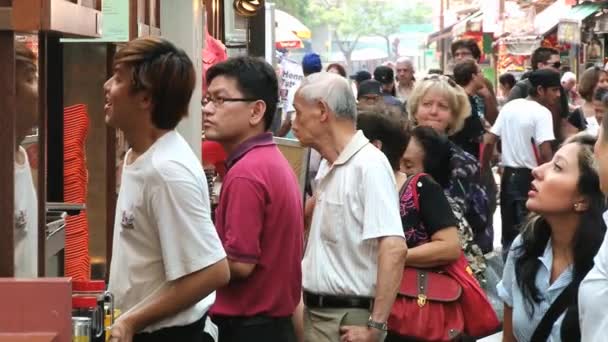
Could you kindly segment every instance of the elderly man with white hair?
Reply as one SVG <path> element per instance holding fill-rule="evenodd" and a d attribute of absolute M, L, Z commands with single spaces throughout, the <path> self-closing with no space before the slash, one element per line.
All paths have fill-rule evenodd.
<path fill-rule="evenodd" d="M 413 90 L 415 81 L 414 75 L 415 71 L 414 65 L 410 59 L 405 57 L 402 57 L 397 60 L 396 65 L 396 71 L 398 84 L 397 87 L 397 98 L 404 103 L 406 103 L 410 95 Z"/>
<path fill-rule="evenodd" d="M 293 129 L 300 142 L 317 150 L 323 159 L 315 180 L 314 206 L 307 247 L 302 264 L 305 311 L 305 341 L 381 341 L 385 338 L 386 323 L 399 286 L 407 252 L 398 205 L 395 179 L 387 158 L 355 127 L 357 112 L 355 98 L 346 80 L 338 75 L 327 73 L 318 73 L 305 78 L 295 96 L 294 105 L 296 112 Z"/>
<path fill-rule="evenodd" d="M 568 98 L 569 110 L 572 111 L 583 104 L 582 98 L 578 93 L 576 89 L 577 82 L 576 75 L 572 72 L 568 71 L 563 74 L 561 78 L 561 84 Z"/>

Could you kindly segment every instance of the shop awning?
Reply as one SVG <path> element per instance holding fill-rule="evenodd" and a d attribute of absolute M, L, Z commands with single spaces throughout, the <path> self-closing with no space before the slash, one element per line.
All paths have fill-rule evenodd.
<path fill-rule="evenodd" d="M 595 13 L 602 8 L 602 3 L 597 3 L 585 2 L 581 4 L 570 9 L 561 19 L 567 21 L 576 21 L 581 22 L 588 17 Z"/>
<path fill-rule="evenodd" d="M 441 30 L 435 32 L 431 34 L 427 37 L 427 45 L 435 41 L 436 41 L 453 36 L 453 31 L 456 27 L 464 25 L 466 31 L 467 23 L 473 19 L 479 17 L 480 21 L 482 12 L 478 11 L 448 26 Z"/>
<path fill-rule="evenodd" d="M 427 37 L 427 45 L 435 41 L 439 41 L 440 40 L 451 36 L 452 29 L 456 23 L 451 25 L 450 25 L 441 30 L 434 32 Z"/>
<path fill-rule="evenodd" d="M 546 34 L 557 26 L 563 13 L 568 13 L 572 8 L 563 1 L 557 1 L 552 4 L 539 13 L 534 17 L 534 25 L 535 33 L 540 35 L 544 35 Z"/>
<path fill-rule="evenodd" d="M 482 13 L 481 11 L 477 11 L 459 22 L 455 24 L 452 30 L 452 35 L 456 36 L 461 35 L 469 31 L 474 31 L 479 32 L 481 31 Z"/>
<path fill-rule="evenodd" d="M 281 10 L 275 9 L 275 20 L 277 29 L 283 30 L 290 31 L 300 38 L 305 39 L 311 39 L 311 32 L 309 28 L 304 25 L 301 21 L 289 14 Z"/>
<path fill-rule="evenodd" d="M 293 33 L 292 31 L 288 31 L 280 28 L 275 28 L 275 45 L 277 49 L 295 49 L 302 48 L 303 44 L 300 38 Z"/>
<path fill-rule="evenodd" d="M 533 35 L 527 35 L 529 36 L 505 37 L 500 39 L 500 43 L 505 45 L 509 54 L 514 55 L 522 55 L 526 56 L 531 54 L 535 49 L 541 46 L 542 38 L 541 36 Z"/>

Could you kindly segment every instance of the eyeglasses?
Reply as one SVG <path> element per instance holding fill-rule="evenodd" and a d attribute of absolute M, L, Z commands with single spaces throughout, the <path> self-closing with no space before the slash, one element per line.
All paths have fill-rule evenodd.
<path fill-rule="evenodd" d="M 218 96 L 217 97 L 209 96 L 205 96 L 202 101 L 202 105 L 203 107 L 208 105 L 208 104 L 212 102 L 215 107 L 217 107 L 221 106 L 226 102 L 251 102 L 258 101 L 258 99 L 252 98 L 230 98 Z"/>
<path fill-rule="evenodd" d="M 454 55 L 455 58 L 460 58 L 471 57 L 473 55 L 472 52 L 468 51 L 459 51 L 461 52 L 456 52 Z"/>
<path fill-rule="evenodd" d="M 453 79 L 445 75 L 431 74 L 432 75 L 427 75 L 427 76 L 423 78 L 423 81 L 433 80 L 434 81 L 444 81 L 448 83 L 451 86 L 455 88 L 457 85 Z"/>

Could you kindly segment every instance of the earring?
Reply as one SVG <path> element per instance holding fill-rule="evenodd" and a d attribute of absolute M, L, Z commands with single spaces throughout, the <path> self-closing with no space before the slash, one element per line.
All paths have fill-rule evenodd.
<path fill-rule="evenodd" d="M 577 210 L 579 209 L 580 205 L 580 203 L 576 203 L 575 205 L 574 203 L 574 209 Z"/>

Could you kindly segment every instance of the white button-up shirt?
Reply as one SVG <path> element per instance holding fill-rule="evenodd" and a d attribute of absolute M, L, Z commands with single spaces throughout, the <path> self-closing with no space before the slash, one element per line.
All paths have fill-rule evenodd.
<path fill-rule="evenodd" d="M 359 130 L 331 166 L 323 159 L 315 181 L 316 185 L 315 190 L 316 203 L 311 225 L 309 239 L 302 265 L 303 269 L 303 286 L 306 291 L 318 294 L 374 297 L 377 277 L 378 238 L 389 236 L 404 237 L 398 205 L 398 197 L 394 174 L 384 154 L 370 143 Z"/>
<path fill-rule="evenodd" d="M 536 273 L 535 282 L 541 297 L 541 301 L 533 303 L 533 313 L 528 311 L 528 304 L 517 281 L 515 264 L 522 254 L 521 248 L 523 244 L 522 236 L 518 235 L 513 242 L 504 267 L 502 279 L 497 286 L 498 295 L 504 301 L 506 305 L 512 308 L 512 321 L 513 333 L 517 341 L 530 341 L 538 325 L 553 303 L 570 283 L 573 277 L 573 268 L 570 264 L 558 277 L 553 283 L 550 282 L 553 259 L 553 253 L 551 241 L 549 239 L 542 256 L 537 257 L 541 264 Z M 554 322 L 547 342 L 562 342 L 560 333 L 565 314 L 564 312 Z"/>

